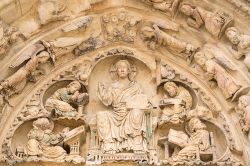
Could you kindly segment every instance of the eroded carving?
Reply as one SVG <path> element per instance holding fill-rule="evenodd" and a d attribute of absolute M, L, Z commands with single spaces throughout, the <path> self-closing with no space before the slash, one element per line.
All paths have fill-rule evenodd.
<path fill-rule="evenodd" d="M 196 118 L 192 118 L 188 123 L 188 127 L 190 131 L 190 137 L 184 141 L 182 145 L 182 143 L 177 144 L 181 147 L 181 149 L 177 154 L 177 155 L 173 157 L 173 161 L 183 163 L 181 162 L 187 161 L 189 162 L 193 160 L 194 161 L 198 159 L 199 160 L 201 159 L 202 155 L 206 156 L 206 154 L 210 154 L 212 156 L 212 160 L 215 152 L 213 148 L 214 148 L 213 141 L 211 137 L 212 137 L 212 133 L 209 133 L 206 128 L 206 126 L 200 119 Z M 184 139 L 185 140 L 185 137 L 181 137 Z M 175 141 L 177 140 L 172 140 Z"/>
<path fill-rule="evenodd" d="M 148 3 L 154 7 L 154 8 L 166 13 L 170 15 L 170 16 L 174 16 L 178 8 L 179 3 L 180 5 L 181 0 L 141 0 Z"/>
<path fill-rule="evenodd" d="M 239 89 L 240 91 L 241 86 L 237 84 L 231 75 L 226 71 L 224 67 L 225 67 L 233 69 L 231 64 L 226 61 L 225 58 L 221 61 L 217 61 L 214 59 L 212 58 L 216 57 L 216 53 L 219 53 L 214 51 L 209 51 L 205 53 L 202 51 L 197 52 L 194 56 L 194 61 L 206 72 L 205 75 L 205 76 L 208 81 L 214 79 L 216 82 L 218 86 L 221 90 L 223 94 L 226 99 L 232 98 Z M 220 62 L 221 63 L 219 64 L 218 62 Z M 219 54 L 217 54 L 217 55 L 221 55 Z M 223 65 L 219 65 L 222 64 L 224 65 L 222 66 Z"/>
<path fill-rule="evenodd" d="M 127 13 L 123 11 L 119 11 L 121 12 L 113 13 L 108 13 L 103 16 L 102 17 L 103 27 L 105 38 L 109 41 L 117 41 L 134 42 L 137 32 L 137 25 L 141 20 L 142 19 L 135 16 L 130 15 Z"/>
<path fill-rule="evenodd" d="M 161 100 L 160 107 L 164 107 L 162 111 L 162 114 L 160 120 L 160 124 L 163 123 L 169 122 L 174 124 L 178 124 L 183 122 L 184 118 L 186 115 L 187 111 L 191 109 L 192 105 L 192 97 L 189 92 L 188 90 L 181 86 L 176 85 L 176 83 L 174 82 L 166 82 L 164 85 L 165 96 L 163 100 Z"/>
<path fill-rule="evenodd" d="M 180 9 L 181 12 L 187 16 L 188 16 L 187 23 L 190 26 L 194 28 L 199 28 L 203 25 L 204 25 L 207 31 L 212 35 L 219 38 L 222 36 L 225 30 L 230 24 L 232 21 L 232 20 L 231 16 L 224 12 L 219 10 L 215 12 L 212 12 L 205 9 L 201 7 L 192 5 L 188 3 L 182 3 Z"/>
<path fill-rule="evenodd" d="M 74 81 L 72 82 L 64 88 L 59 89 L 47 100 L 45 104 L 45 108 L 49 111 L 55 114 L 55 116 L 63 116 L 70 117 L 81 116 L 83 115 L 82 108 L 88 101 L 88 93 L 81 93 L 80 90 L 82 89 L 81 84 L 81 83 L 77 81 Z"/>
<path fill-rule="evenodd" d="M 239 98 L 238 106 L 236 108 L 237 113 L 240 115 L 240 123 L 243 131 L 249 138 L 250 122 L 250 94 L 246 94 L 248 95 L 244 95 Z M 249 139 L 250 141 L 250 138 Z"/>
<path fill-rule="evenodd" d="M 231 27 L 226 30 L 226 35 L 228 39 L 229 39 L 232 44 L 232 51 L 237 53 L 234 54 L 236 59 L 240 59 L 243 56 L 245 56 L 244 61 L 244 63 L 247 67 L 249 71 L 250 69 L 250 35 L 241 34 L 238 29 L 234 27 Z"/>
<path fill-rule="evenodd" d="M 28 48 L 24 53 L 20 55 L 20 58 L 16 60 L 16 61 L 12 66 L 12 67 L 16 67 L 20 66 L 23 62 L 27 61 L 26 64 L 16 71 L 14 74 L 7 78 L 2 81 L 0 85 L 0 89 L 1 93 L 8 97 L 9 96 L 16 93 L 20 92 L 25 86 L 27 81 L 36 81 L 35 76 L 43 73 L 37 69 L 39 65 L 39 64 L 46 63 L 51 58 L 51 54 L 50 53 L 46 51 L 46 49 L 43 44 L 39 43 L 37 43 Z"/>
<path fill-rule="evenodd" d="M 149 26 L 144 26 L 141 30 L 141 34 L 142 38 L 146 43 L 148 47 L 152 49 L 156 49 L 157 46 L 164 46 L 174 53 L 179 54 L 184 54 L 184 57 L 190 61 L 192 55 L 196 50 L 197 48 L 191 44 L 184 41 L 182 41 L 174 37 L 159 29 L 159 27 L 155 24 L 154 23 L 153 27 Z"/>
<path fill-rule="evenodd" d="M 0 56 L 5 55 L 7 52 L 10 46 L 17 41 L 17 40 L 21 35 L 19 31 L 18 31 L 16 27 L 10 26 L 9 26 L 6 24 L 1 20 L 0 21 Z"/>

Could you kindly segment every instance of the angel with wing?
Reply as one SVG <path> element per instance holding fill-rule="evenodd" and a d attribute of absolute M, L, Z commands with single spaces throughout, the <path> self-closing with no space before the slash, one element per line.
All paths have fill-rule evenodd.
<path fill-rule="evenodd" d="M 236 70 L 235 67 L 231 61 L 225 57 L 225 53 L 220 50 L 217 48 L 210 46 L 206 45 L 208 46 L 205 46 L 203 51 L 198 51 L 194 56 L 194 60 L 206 73 L 206 77 L 209 81 L 214 80 L 215 80 L 219 88 L 222 92 L 226 99 L 233 97 L 235 93 L 239 90 L 240 90 L 241 86 L 236 83 L 232 77 L 226 70 L 227 69 L 232 70 Z"/>
<path fill-rule="evenodd" d="M 32 77 L 37 74 L 39 64 L 46 63 L 51 58 L 51 54 L 47 51 L 45 46 L 41 43 L 37 43 L 29 47 L 23 52 L 22 52 L 17 60 L 9 67 L 13 68 L 18 67 L 22 65 L 22 67 L 20 68 L 13 74 L 1 82 L 0 83 L 0 92 L 6 96 L 9 96 L 16 93 L 20 92 L 25 86 L 27 82 L 28 79 L 32 80 Z"/>
<path fill-rule="evenodd" d="M 197 49 L 196 47 L 189 43 L 178 39 L 161 30 L 157 24 L 153 23 L 152 27 L 150 26 L 144 26 L 141 31 L 142 38 L 147 44 L 149 48 L 154 49 L 158 46 L 163 46 L 167 47 L 170 52 L 177 54 L 181 54 L 188 60 L 189 60 L 191 56 Z"/>

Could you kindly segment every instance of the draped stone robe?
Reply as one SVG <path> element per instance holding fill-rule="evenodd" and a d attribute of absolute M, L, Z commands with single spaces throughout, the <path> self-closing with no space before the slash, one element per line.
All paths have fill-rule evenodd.
<path fill-rule="evenodd" d="M 128 151 L 135 151 L 146 152 L 146 118 L 145 114 L 142 110 L 138 109 L 128 109 L 127 105 L 130 99 L 136 96 L 141 94 L 141 90 L 140 85 L 135 82 L 130 82 L 130 85 L 126 88 L 123 89 L 119 87 L 119 83 L 115 83 L 108 89 L 107 89 L 102 97 L 99 93 L 99 97 L 104 105 L 113 107 L 113 111 L 100 111 L 97 115 L 97 121 L 98 133 L 100 140 L 102 144 L 102 149 L 104 153 L 111 151 L 115 152 Z"/>

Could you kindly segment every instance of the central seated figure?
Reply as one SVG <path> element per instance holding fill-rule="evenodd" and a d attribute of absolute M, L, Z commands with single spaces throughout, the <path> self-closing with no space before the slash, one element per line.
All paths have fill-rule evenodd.
<path fill-rule="evenodd" d="M 102 152 L 112 154 L 119 152 L 131 152 L 139 154 L 145 154 L 147 150 L 146 129 L 146 112 L 149 111 L 149 102 L 147 96 L 142 93 L 141 87 L 134 79 L 136 72 L 136 68 L 127 60 L 120 60 L 113 64 L 110 71 L 112 76 L 115 81 L 109 88 L 105 88 L 104 83 L 99 83 L 98 88 L 98 95 L 100 99 L 105 106 L 111 106 L 113 111 L 102 111 L 97 114 L 97 126 L 99 138 L 100 139 Z"/>

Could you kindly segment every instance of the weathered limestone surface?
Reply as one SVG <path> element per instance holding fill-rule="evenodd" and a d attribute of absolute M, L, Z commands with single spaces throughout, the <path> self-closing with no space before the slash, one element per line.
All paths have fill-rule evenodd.
<path fill-rule="evenodd" d="M 0 5 L 0 148 L 0 166 L 15 165 L 25 166 L 38 165 L 127 165 L 156 165 L 179 166 L 191 165 L 196 166 L 250 166 L 250 20 L 248 0 L 223 0 L 217 1 L 201 0 L 1 0 Z"/>

